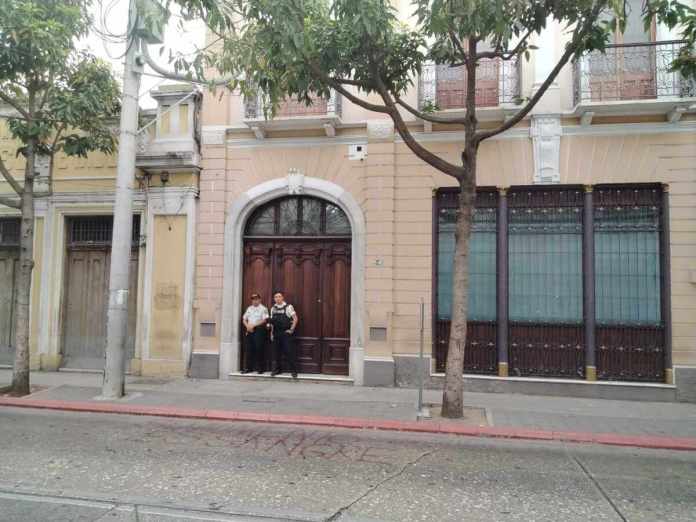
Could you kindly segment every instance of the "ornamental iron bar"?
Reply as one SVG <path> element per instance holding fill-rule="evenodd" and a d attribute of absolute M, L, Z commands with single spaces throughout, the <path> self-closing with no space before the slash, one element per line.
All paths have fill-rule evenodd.
<path fill-rule="evenodd" d="M 495 260 L 496 230 L 496 210 L 498 202 L 498 191 L 482 188 L 477 191 L 472 219 L 472 236 L 470 246 L 470 292 L 474 292 L 475 306 L 469 308 L 470 317 L 467 323 L 467 329 L 463 372 L 470 374 L 497 374 L 497 324 L 495 319 L 496 303 L 496 264 Z M 445 371 L 451 326 L 449 311 L 451 307 L 451 285 L 442 286 L 443 268 L 452 264 L 445 259 L 440 259 L 443 235 L 447 234 L 453 236 L 452 228 L 456 218 L 459 193 L 458 189 L 445 188 L 438 190 L 435 200 L 435 208 L 437 219 L 434 242 L 436 275 L 433 323 L 434 334 L 433 339 L 437 371 Z"/>
<path fill-rule="evenodd" d="M 69 249 L 90 248 L 111 248 L 113 225 L 113 216 L 74 216 L 67 219 L 67 245 Z M 140 216 L 136 213 L 133 217 L 132 234 L 132 246 L 135 247 L 139 244 L 140 236 Z"/>
<path fill-rule="evenodd" d="M 589 197 L 592 224 L 590 236 L 594 247 L 594 317 L 595 346 L 587 347 L 583 287 L 583 240 L 587 239 L 583 226 L 589 193 L 579 186 L 556 186 L 512 187 L 502 199 L 496 191 L 486 190 L 477 192 L 473 229 L 474 233 L 490 234 L 492 224 L 485 211 L 506 201 L 508 262 L 497 269 L 497 275 L 508 273 L 506 288 L 497 290 L 495 300 L 508 296 L 503 306 L 509 311 L 509 321 L 497 313 L 491 322 L 471 315 L 468 325 L 464 372 L 495 374 L 497 359 L 507 355 L 510 376 L 584 378 L 586 364 L 596 364 L 598 379 L 605 380 L 664 382 L 665 368 L 669 367 L 669 322 L 667 206 L 664 189 L 658 184 L 612 184 L 595 186 Z M 433 352 L 438 372 L 445 369 L 450 329 L 449 306 L 445 301 L 450 272 L 442 258 L 454 255 L 450 243 L 443 249 L 441 235 L 451 234 L 451 224 L 456 214 L 458 195 L 457 189 L 439 189 L 434 204 Z M 507 350 L 502 356 L 492 353 L 502 336 L 496 329 L 501 318 L 508 338 Z M 479 313 L 488 309 L 479 304 L 491 297 L 478 291 L 475 308 Z M 596 360 L 585 359 L 592 349 Z"/>
<path fill-rule="evenodd" d="M 20 219 L 14 218 L 9 218 L 7 219 L 0 219 L 0 247 L 18 247 L 20 243 L 20 227 L 21 223 Z"/>
<path fill-rule="evenodd" d="M 682 78 L 678 72 L 670 70 L 672 62 L 676 59 L 685 42 L 681 41 L 666 41 L 660 42 L 609 45 L 604 53 L 597 51 L 589 53 L 574 62 L 573 68 L 574 80 L 574 103 L 636 100 L 670 98 L 681 98 L 696 97 L 696 80 Z"/>
<path fill-rule="evenodd" d="M 435 106 L 440 110 L 465 108 L 467 90 L 466 69 L 463 65 L 454 67 L 444 64 L 438 65 L 431 63 L 425 65 L 421 72 L 419 80 L 419 107 Z M 476 90 L 476 107 L 495 107 L 505 104 L 512 104 L 517 102 L 520 93 L 519 70 L 519 60 L 484 59 L 478 64 Z"/>
<path fill-rule="evenodd" d="M 509 371 L 511 376 L 536 376 L 582 378 L 585 370 L 584 355 L 582 272 L 582 215 L 584 204 L 584 191 L 578 187 L 519 187 L 511 190 L 508 197 L 509 309 Z"/>
<path fill-rule="evenodd" d="M 656 185 L 648 186 L 598 186 L 594 192 L 595 283 L 596 303 L 596 350 L 598 378 L 602 380 L 619 380 L 660 382 L 664 381 L 667 343 L 665 337 L 665 321 L 662 310 L 666 292 L 661 260 L 664 254 L 661 250 L 662 218 L 662 187 Z"/>
<path fill-rule="evenodd" d="M 340 117 L 342 109 L 342 96 L 332 89 L 329 99 L 317 96 L 311 96 L 312 102 L 309 106 L 304 102 L 293 98 L 284 100 L 279 103 L 274 118 L 288 118 L 314 116 L 315 117 Z M 267 113 L 270 105 L 264 99 L 261 91 L 259 91 L 256 97 L 245 98 L 245 119 L 266 119 L 271 113 Z"/>

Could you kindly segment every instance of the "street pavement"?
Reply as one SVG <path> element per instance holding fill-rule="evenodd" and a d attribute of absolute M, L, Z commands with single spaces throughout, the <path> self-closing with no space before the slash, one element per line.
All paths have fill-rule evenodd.
<path fill-rule="evenodd" d="M 267 413 L 360 418 L 405 421 L 416 420 L 417 390 L 398 388 L 375 388 L 347 385 L 312 383 L 298 383 L 286 380 L 239 380 L 151 379 L 129 376 L 127 380 L 128 396 L 118 402 L 122 404 Z M 467 425 L 551 431 L 600 433 L 695 438 L 696 434 L 696 404 L 628 401 L 467 392 L 465 398 Z M 32 383 L 44 388 L 30 398 L 67 401 L 94 401 L 101 391 L 101 374 L 52 372 L 33 372 Z M 441 401 L 441 391 L 425 390 L 424 397 L 435 413 Z M 0 370 L 0 385 L 10 382 L 12 373 L 8 370 Z"/>
<path fill-rule="evenodd" d="M 696 510 L 696 453 L 543 442 L 506 441 L 423 434 L 353 430 L 19 409 L 0 407 L 0 438 L 3 452 L 0 461 L 0 519 L 4 521 L 108 521 L 112 522 L 204 520 L 418 521 L 693 521 Z"/>

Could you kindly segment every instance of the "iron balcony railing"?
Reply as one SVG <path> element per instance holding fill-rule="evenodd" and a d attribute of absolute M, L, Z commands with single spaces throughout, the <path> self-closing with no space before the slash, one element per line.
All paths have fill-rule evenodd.
<path fill-rule="evenodd" d="M 671 72 L 670 67 L 685 42 L 681 41 L 664 41 L 660 42 L 609 45 L 604 53 L 597 51 L 589 53 L 574 62 L 574 103 L 639 100 L 658 100 L 662 98 L 684 98 L 696 96 L 696 81 L 682 78 L 678 72 Z"/>
<path fill-rule="evenodd" d="M 342 98 L 340 94 L 332 90 L 329 98 L 314 97 L 312 104 L 308 106 L 304 102 L 300 102 L 295 99 L 286 100 L 280 103 L 274 116 L 275 119 L 301 117 L 340 117 L 342 109 Z M 268 116 L 264 110 L 267 106 L 260 91 L 256 97 L 249 98 L 245 98 L 245 119 L 264 119 Z"/>
<path fill-rule="evenodd" d="M 450 65 L 429 63 L 423 67 L 419 80 L 419 107 L 436 106 L 439 110 L 458 109 L 464 109 L 466 104 L 467 86 L 466 68 L 462 66 L 451 67 Z M 476 91 L 476 107 L 495 107 L 506 104 L 516 103 L 520 95 L 519 60 L 485 59 L 479 63 L 477 70 Z"/>

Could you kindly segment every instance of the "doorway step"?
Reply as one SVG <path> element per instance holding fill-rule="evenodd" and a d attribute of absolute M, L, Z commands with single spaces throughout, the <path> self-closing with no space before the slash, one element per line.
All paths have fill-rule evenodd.
<path fill-rule="evenodd" d="M 271 377 L 270 372 L 262 374 L 252 373 L 246 374 L 242 374 L 238 372 L 233 372 L 229 374 L 230 380 L 243 380 L 266 381 L 277 380 L 285 382 L 290 381 L 294 381 L 306 383 L 313 383 L 328 384 L 330 383 L 344 385 L 354 385 L 354 379 L 348 376 L 334 375 L 299 373 L 297 379 L 293 379 L 290 373 L 284 373 Z"/>

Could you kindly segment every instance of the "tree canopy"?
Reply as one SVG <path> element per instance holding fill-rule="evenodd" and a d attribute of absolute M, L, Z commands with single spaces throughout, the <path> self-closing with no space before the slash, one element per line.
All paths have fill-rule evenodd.
<path fill-rule="evenodd" d="M 11 111 L 5 115 L 11 135 L 20 142 L 18 153 L 25 153 L 25 147 L 32 142 L 36 153 L 52 156 L 58 151 L 82 157 L 94 150 L 110 153 L 115 149 L 115 139 L 111 127 L 120 109 L 120 89 L 108 64 L 89 53 L 78 49 L 78 40 L 87 34 L 91 24 L 88 12 L 89 2 L 81 0 L 0 0 L 0 100 Z M 6 179 L 11 176 L 0 159 L 0 168 Z M 17 192 L 18 183 L 10 182 Z"/>

